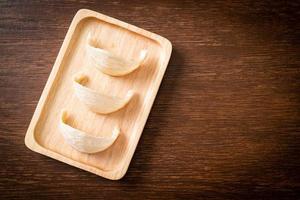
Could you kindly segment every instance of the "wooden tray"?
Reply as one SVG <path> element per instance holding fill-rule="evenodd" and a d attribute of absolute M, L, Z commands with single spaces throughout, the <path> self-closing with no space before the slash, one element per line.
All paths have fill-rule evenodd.
<path fill-rule="evenodd" d="M 122 178 L 127 170 L 137 145 L 161 82 L 171 54 L 172 46 L 168 40 L 158 35 L 93 11 L 82 9 L 77 12 L 71 24 L 40 99 L 25 137 L 25 143 L 27 147 L 34 151 L 109 179 L 116 180 Z M 148 55 L 142 66 L 135 71 L 125 76 L 113 77 L 103 74 L 91 66 L 86 55 L 85 44 L 88 32 L 93 32 L 97 37 L 102 47 L 125 58 L 131 58 L 137 55 L 144 48 L 148 49 Z M 72 84 L 72 76 L 81 70 L 90 76 L 89 87 L 96 89 L 101 85 L 106 93 L 118 96 L 124 96 L 129 89 L 133 89 L 137 93 L 126 107 L 114 113 L 106 115 L 95 114 L 86 108 L 74 95 Z M 69 110 L 72 117 L 71 125 L 93 135 L 99 135 L 111 132 L 115 124 L 120 124 L 121 134 L 114 144 L 105 151 L 94 154 L 81 153 L 66 144 L 58 129 L 61 109 Z"/>

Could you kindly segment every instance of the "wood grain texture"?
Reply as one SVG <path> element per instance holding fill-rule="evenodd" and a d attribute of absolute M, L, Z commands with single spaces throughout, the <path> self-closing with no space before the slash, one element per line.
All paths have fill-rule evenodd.
<path fill-rule="evenodd" d="M 145 3 L 137 1 L 53 1 L 49 2 L 29 1 L 0 1 L 0 58 L 1 62 L 0 81 L 1 103 L 0 114 L 0 195 L 1 199 L 93 199 L 142 199 L 200 199 L 204 198 L 225 199 L 297 199 L 297 193 L 300 189 L 300 47 L 299 39 L 300 35 L 300 3 L 296 1 L 172 1 L 153 1 Z M 124 179 L 115 182 L 104 179 L 30 151 L 24 146 L 24 136 L 36 105 L 73 16 L 79 8 L 88 8 L 111 16 L 164 36 L 172 41 L 173 49 L 171 60 L 135 154 Z"/>

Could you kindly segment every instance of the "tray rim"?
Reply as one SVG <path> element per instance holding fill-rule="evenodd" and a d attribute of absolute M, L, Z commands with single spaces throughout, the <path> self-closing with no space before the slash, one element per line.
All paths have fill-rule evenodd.
<path fill-rule="evenodd" d="M 79 9 L 73 19 L 65 37 L 47 81 L 37 105 L 30 123 L 25 136 L 25 145 L 31 150 L 67 164 L 92 173 L 112 180 L 120 180 L 126 173 L 133 156 L 147 120 L 149 115 L 164 75 L 169 62 L 172 50 L 172 45 L 169 40 L 161 36 L 143 29 L 119 20 L 94 11 L 87 9 Z M 144 123 L 140 127 L 138 131 L 141 132 L 138 137 L 136 143 L 129 149 L 128 153 L 129 157 L 124 162 L 123 166 L 114 170 L 105 171 L 93 166 L 88 165 L 65 156 L 52 150 L 46 148 L 42 146 L 36 141 L 34 132 L 38 121 L 46 102 L 46 101 L 56 77 L 69 45 L 78 24 L 84 19 L 88 18 L 93 17 L 106 22 L 123 28 L 136 33 L 153 40 L 159 43 L 165 52 L 165 57 L 162 64 L 160 66 L 164 67 L 163 71 L 157 74 L 157 87 L 154 88 L 153 94 L 149 100 L 149 105 L 143 118 Z"/>

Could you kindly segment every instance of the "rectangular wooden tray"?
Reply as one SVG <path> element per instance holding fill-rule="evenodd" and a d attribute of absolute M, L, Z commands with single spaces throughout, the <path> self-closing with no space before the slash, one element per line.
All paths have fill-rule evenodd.
<path fill-rule="evenodd" d="M 82 9 L 77 12 L 71 24 L 63 43 L 48 80 L 41 96 L 25 137 L 25 143 L 27 147 L 34 151 L 106 178 L 116 180 L 122 178 L 127 170 L 142 132 L 169 61 L 172 49 L 171 43 L 166 39 L 158 35 L 118 20 L 90 10 Z M 133 89 L 137 93 L 125 108 L 111 114 L 105 115 L 95 114 L 82 105 L 74 95 L 71 78 L 80 70 L 90 75 L 90 87 L 95 88 L 100 85 L 109 94 L 117 96 L 124 96 L 129 89 Z M 103 74 L 89 64 L 85 49 L 86 38 L 89 32 L 93 32 L 105 48 L 125 58 L 132 58 L 144 48 L 148 49 L 147 57 L 142 66 L 135 71 L 127 75 L 119 77 L 114 77 Z M 94 135 L 100 135 L 104 133 L 110 133 L 115 124 L 120 124 L 121 134 L 114 144 L 105 151 L 94 154 L 81 153 L 66 144 L 58 129 L 59 120 L 62 109 L 70 110 L 72 117 L 72 126 Z"/>

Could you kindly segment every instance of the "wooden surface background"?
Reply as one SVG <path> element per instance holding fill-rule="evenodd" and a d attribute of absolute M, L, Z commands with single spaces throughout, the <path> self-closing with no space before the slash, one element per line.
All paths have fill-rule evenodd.
<path fill-rule="evenodd" d="M 0 1 L 0 114 L 0 199 L 89 199 L 93 198 L 122 199 L 197 199 L 205 198 L 228 199 L 296 199 L 300 188 L 300 1 L 205 1 L 173 1 L 151 1 L 144 3 L 137 1 Z M 138 26 L 166 37 L 173 43 L 173 53 L 162 84 L 140 141 L 126 176 L 121 181 L 110 181 L 30 151 L 24 146 L 24 136 L 39 98 L 70 23 L 79 8 L 88 8 Z"/>

